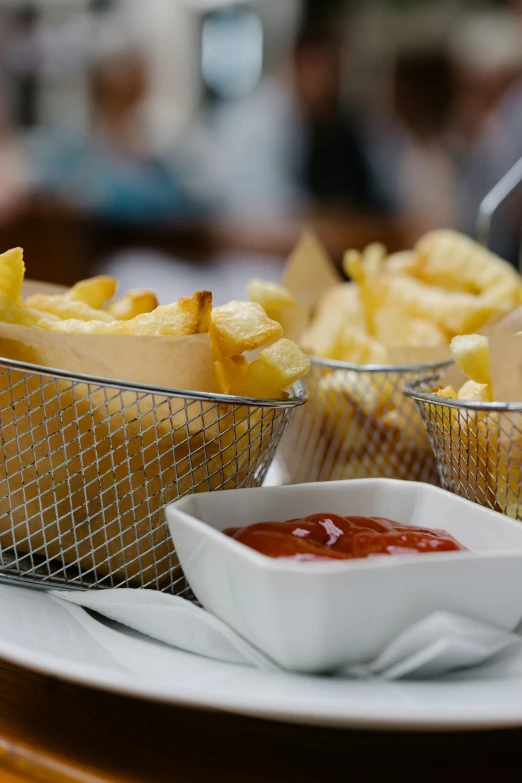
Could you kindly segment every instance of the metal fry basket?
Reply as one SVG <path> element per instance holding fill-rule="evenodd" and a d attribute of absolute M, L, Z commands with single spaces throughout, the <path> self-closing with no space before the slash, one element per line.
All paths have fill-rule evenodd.
<path fill-rule="evenodd" d="M 480 403 L 443 398 L 430 392 L 439 376 L 433 375 L 408 384 L 405 389 L 405 396 L 416 402 L 430 438 L 442 485 L 445 489 L 479 504 L 522 520 L 522 403 Z"/>
<path fill-rule="evenodd" d="M 139 586 L 180 594 L 186 585 L 165 525 L 164 505 L 184 494 L 261 485 L 295 408 L 307 400 L 304 386 L 297 384 L 288 399 L 258 400 L 144 386 L 69 373 L 3 359 L 0 363 L 0 580 L 44 586 L 92 588 Z"/>
<path fill-rule="evenodd" d="M 452 362 L 443 361 L 419 365 L 394 366 L 360 365 L 324 359 L 312 358 L 312 368 L 306 379 L 310 400 L 305 409 L 296 412 L 279 450 L 289 483 L 373 477 L 389 477 L 438 483 L 438 476 L 435 462 L 421 417 L 414 403 L 403 396 L 403 387 L 407 382 L 443 368 Z"/>

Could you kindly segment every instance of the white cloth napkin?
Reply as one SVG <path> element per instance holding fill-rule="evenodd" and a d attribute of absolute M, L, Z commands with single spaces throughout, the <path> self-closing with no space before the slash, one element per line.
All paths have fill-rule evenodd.
<path fill-rule="evenodd" d="M 350 666 L 334 675 L 363 678 L 377 677 L 388 680 L 408 678 L 415 679 L 432 678 L 474 666 L 476 676 L 483 670 L 486 676 L 508 676 L 518 669 L 522 670 L 522 638 L 515 632 L 511 633 L 472 619 L 445 612 L 436 612 L 413 625 L 397 636 L 375 660 L 364 665 Z M 109 589 L 102 591 L 50 591 L 56 600 L 69 602 L 93 611 L 155 639 L 182 650 L 217 660 L 256 667 L 266 671 L 281 671 L 280 667 L 215 616 L 185 599 L 146 589 Z M 509 665 L 504 672 L 503 660 L 509 658 Z"/>

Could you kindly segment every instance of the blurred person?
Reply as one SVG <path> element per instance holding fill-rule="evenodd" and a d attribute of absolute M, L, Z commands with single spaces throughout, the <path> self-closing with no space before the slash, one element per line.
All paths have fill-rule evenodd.
<path fill-rule="evenodd" d="M 460 94 L 455 106 L 453 137 L 460 168 L 459 196 L 464 209 L 463 227 L 469 234 L 474 234 L 479 207 L 483 199 L 522 155 L 522 8 L 519 4 L 519 14 L 505 11 L 463 18 L 450 43 L 460 86 Z M 492 225 L 491 248 L 515 264 L 519 251 L 522 220 L 522 187 L 500 210 Z"/>
<path fill-rule="evenodd" d="M 24 153 L 23 146 L 0 108 L 0 180 L 1 184 L 0 193 L 0 225 L 7 223 L 15 218 L 24 211 L 28 201 L 29 174 L 26 157 Z"/>
<path fill-rule="evenodd" d="M 344 110 L 340 101 L 342 70 L 342 39 L 327 28 L 311 26 L 302 31 L 295 51 L 293 84 L 304 135 L 304 158 L 301 170 L 302 183 L 311 200 L 324 204 L 340 205 L 362 212 L 378 214 L 388 213 L 391 207 L 386 198 L 368 157 L 361 120 L 355 113 Z"/>
<path fill-rule="evenodd" d="M 221 211 L 226 215 L 259 221 L 288 220 L 297 215 L 341 214 L 349 234 L 351 216 L 353 226 L 360 216 L 370 218 L 372 236 L 362 236 L 361 240 L 375 238 L 375 220 L 386 222 L 395 212 L 386 196 L 367 153 L 363 124 L 353 112 L 346 111 L 341 103 L 343 41 L 328 21 L 304 24 L 297 37 L 288 78 L 265 77 L 252 95 L 236 104 L 227 104 L 217 110 L 214 128 L 218 141 L 218 153 L 222 175 Z M 364 222 L 360 221 L 359 228 L 364 232 Z"/>
<path fill-rule="evenodd" d="M 25 209 L 28 203 L 29 183 L 29 168 L 23 145 L 18 131 L 11 122 L 3 93 L 0 89 L 0 226 L 18 217 Z"/>
<path fill-rule="evenodd" d="M 109 220 L 128 222 L 137 221 L 161 221 L 191 213 L 193 205 L 177 172 L 152 151 L 140 111 L 148 89 L 147 69 L 145 59 L 135 50 L 125 50 L 105 57 L 92 66 L 89 76 L 89 92 L 91 112 L 91 124 L 84 138 L 49 131 L 36 135 L 30 146 L 35 191 L 46 196 L 51 196 Z"/>
<path fill-rule="evenodd" d="M 455 198 L 456 173 L 448 137 L 451 105 L 454 91 L 451 63 L 443 48 L 404 52 L 397 55 L 389 77 L 388 88 L 375 104 L 373 122 L 366 130 L 389 197 L 402 212 L 411 216 L 415 237 L 436 227 L 456 227 L 459 223 L 459 206 Z"/>

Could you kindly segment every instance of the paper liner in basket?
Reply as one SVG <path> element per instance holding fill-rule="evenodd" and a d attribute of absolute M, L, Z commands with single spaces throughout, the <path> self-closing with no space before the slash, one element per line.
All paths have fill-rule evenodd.
<path fill-rule="evenodd" d="M 266 421 L 248 409 L 167 396 L 107 387 L 101 381 L 77 382 L 14 369 L 0 369 L 0 520 L 0 549 L 4 552 L 54 559 L 100 578 L 111 576 L 117 582 L 161 585 L 171 581 L 172 553 L 163 513 L 164 504 L 187 492 L 210 490 L 244 483 L 253 457 L 262 455 L 268 441 Z M 211 349 L 208 335 L 181 337 L 100 336 L 64 334 L 0 323 L 0 353 L 1 357 L 74 373 L 173 389 L 212 392 Z"/>

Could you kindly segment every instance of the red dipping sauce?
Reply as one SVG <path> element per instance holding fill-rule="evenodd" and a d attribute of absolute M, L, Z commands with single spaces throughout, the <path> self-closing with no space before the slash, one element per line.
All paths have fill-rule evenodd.
<path fill-rule="evenodd" d="M 282 522 L 262 522 L 242 528 L 230 528 L 222 532 L 234 539 L 269 557 L 290 559 L 300 561 L 345 560 L 387 555 L 402 555 L 467 550 L 464 546 L 446 531 L 407 526 L 381 517 L 343 516 L 325 513 L 317 513 L 306 517 Z"/>

